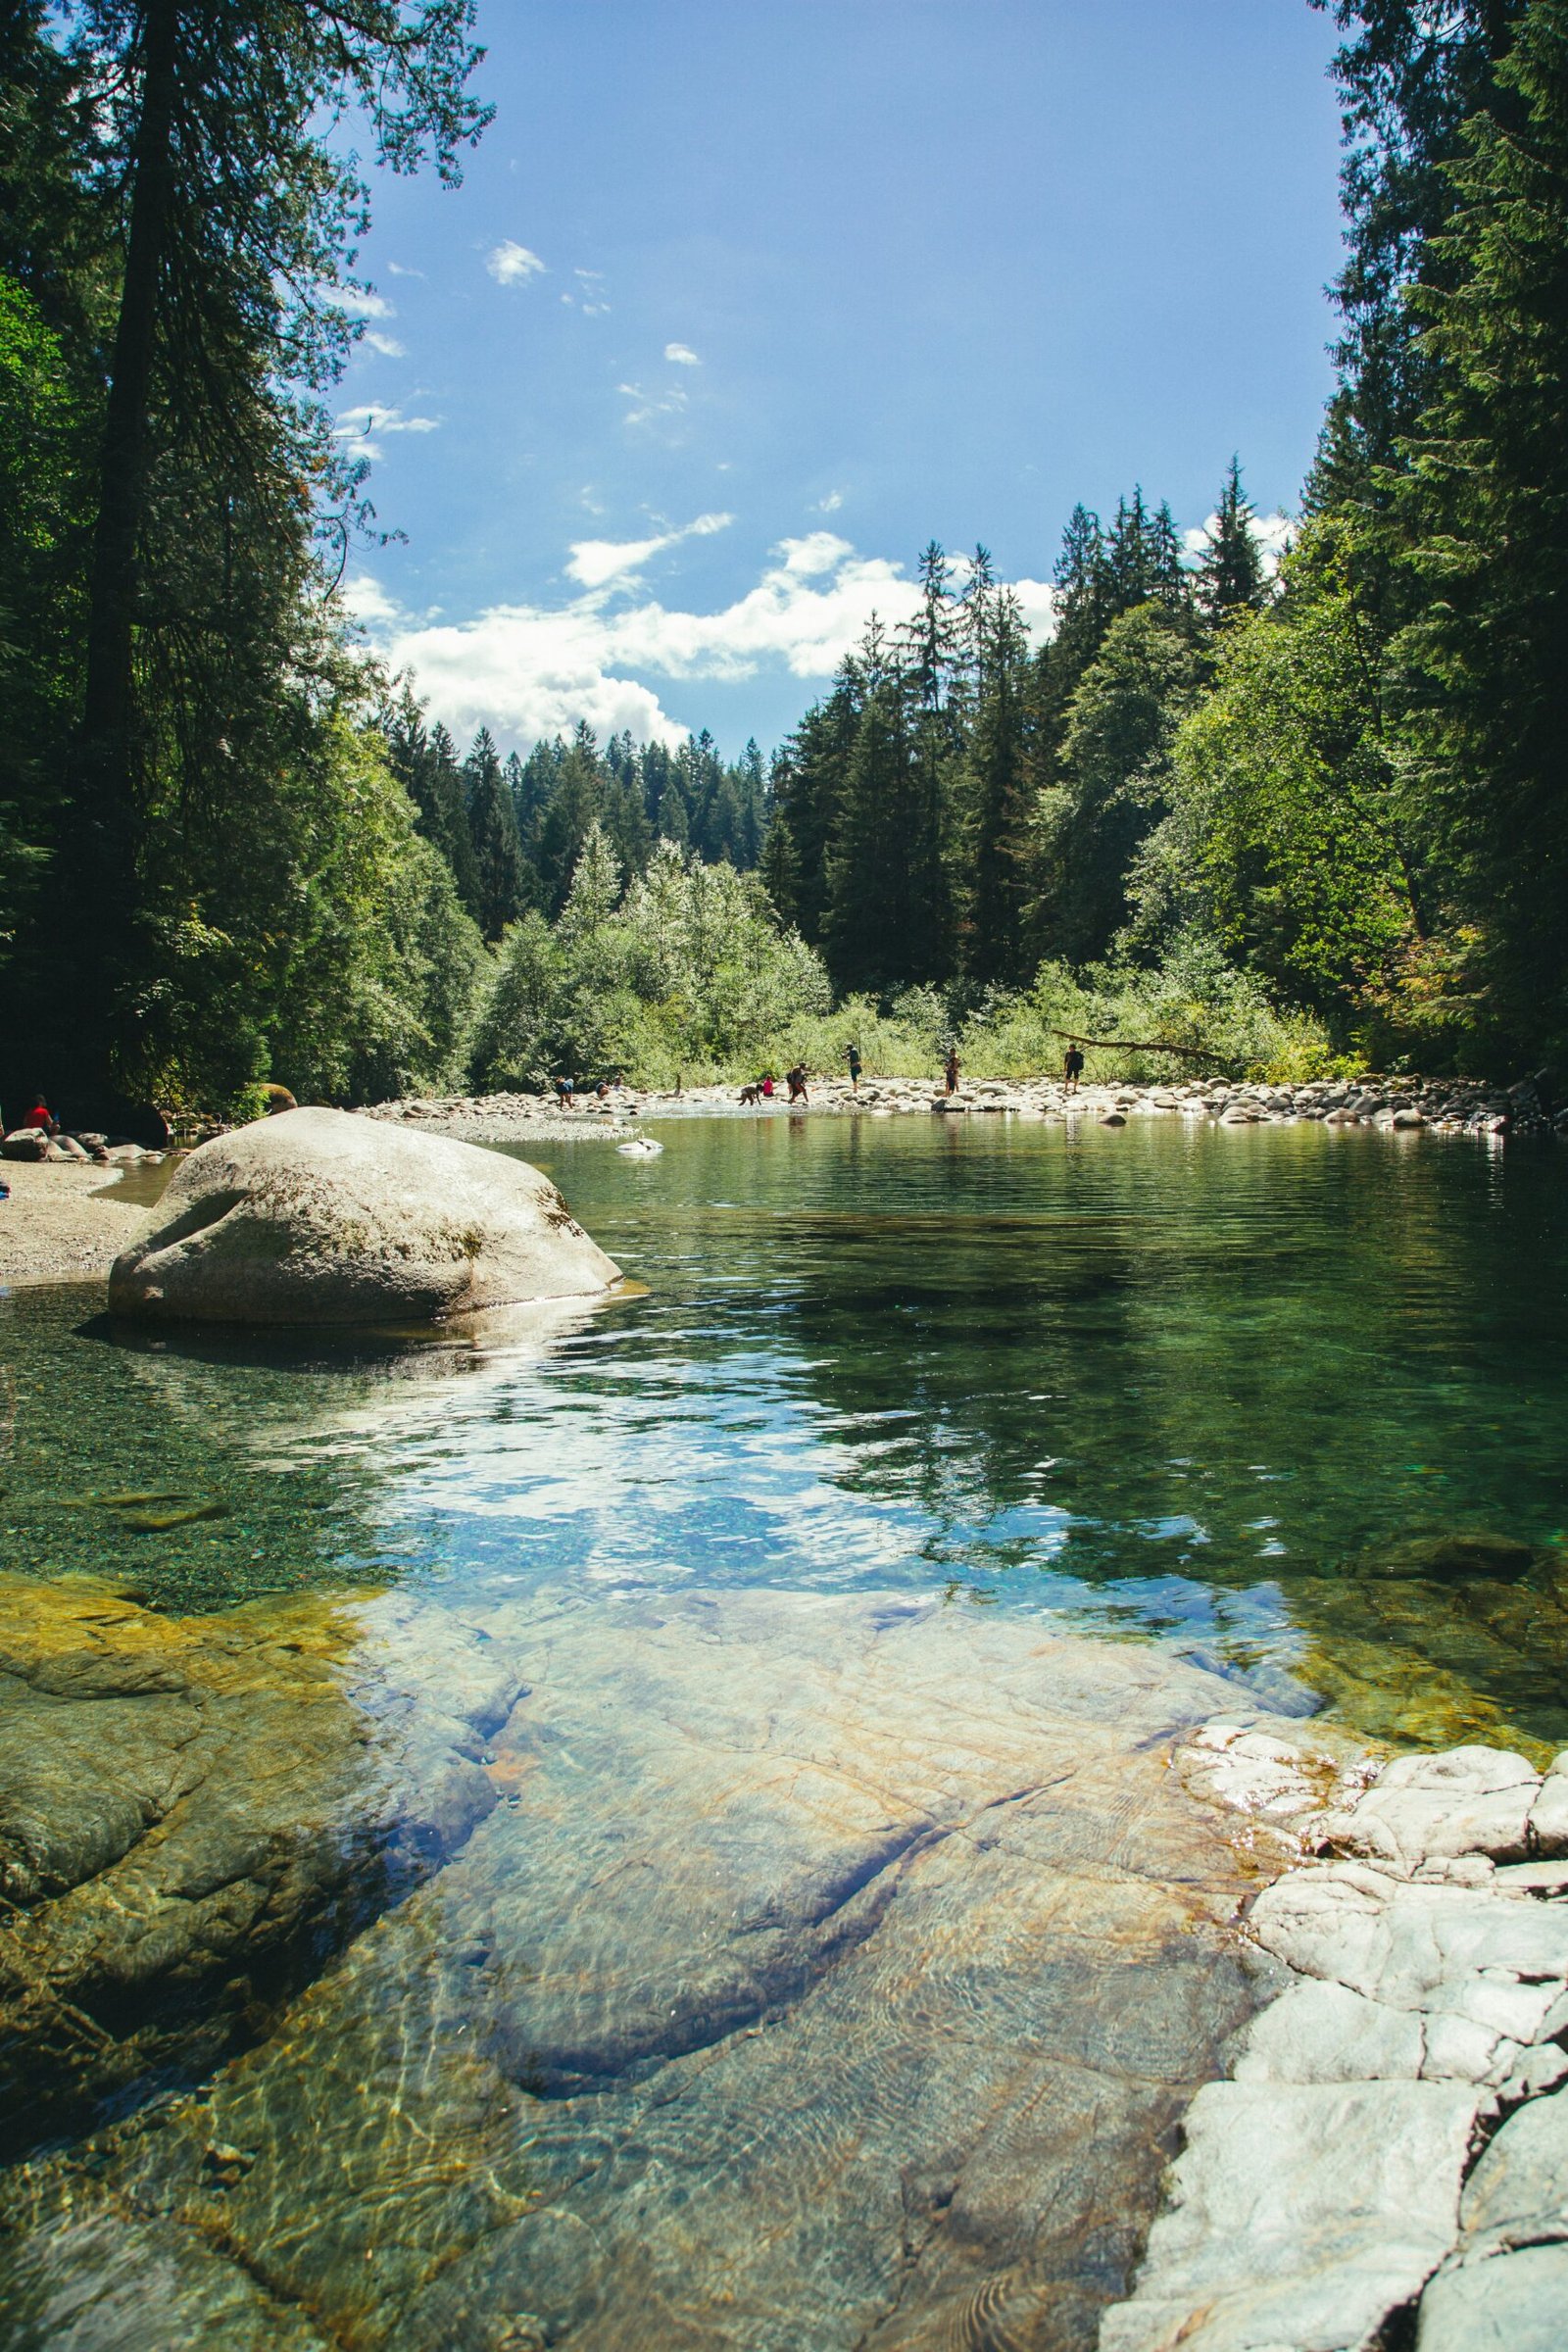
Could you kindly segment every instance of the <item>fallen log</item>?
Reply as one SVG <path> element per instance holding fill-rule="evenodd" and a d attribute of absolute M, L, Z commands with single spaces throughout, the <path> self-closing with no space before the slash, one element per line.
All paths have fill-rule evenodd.
<path fill-rule="evenodd" d="M 1165 1040 L 1138 1041 L 1093 1038 L 1052 1027 L 1049 1032 L 1069 1042 L 1093 1048 L 1131 1051 L 1162 1051 L 1193 1058 L 1205 1058 L 1218 1062 L 1225 1058 L 1210 1050 L 1178 1045 Z"/>

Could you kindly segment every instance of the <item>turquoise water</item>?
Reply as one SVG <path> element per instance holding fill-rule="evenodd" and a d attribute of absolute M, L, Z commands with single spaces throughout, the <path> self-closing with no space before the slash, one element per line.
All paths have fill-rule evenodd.
<path fill-rule="evenodd" d="M 1285 1126 L 1223 1130 L 1167 1119 L 1078 1131 L 1008 1118 L 665 1121 L 662 1157 L 634 1162 L 587 1141 L 535 1153 L 642 1293 L 576 1312 L 546 1335 L 261 1347 L 240 1338 L 130 1339 L 63 1288 L 0 1298 L 0 1527 L 7 1565 L 45 1574 L 88 1567 L 168 1609 L 331 1582 L 424 1578 L 464 1592 L 565 1581 L 599 1589 L 749 1583 L 939 1588 L 956 1606 L 1048 1606 L 1108 1631 L 1154 1634 L 1274 1702 L 1303 1712 L 1331 1700 L 1362 1728 L 1434 1740 L 1495 1726 L 1568 1745 L 1568 1271 L 1562 1149 Z"/>

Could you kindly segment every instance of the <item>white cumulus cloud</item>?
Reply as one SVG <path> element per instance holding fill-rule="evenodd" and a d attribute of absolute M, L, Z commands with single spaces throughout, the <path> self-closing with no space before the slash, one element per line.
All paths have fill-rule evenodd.
<path fill-rule="evenodd" d="M 619 541 L 592 539 L 572 543 L 565 568 L 569 576 L 587 589 L 597 589 L 634 574 L 655 555 L 692 536 L 709 536 L 729 526 L 734 517 L 727 514 L 704 514 L 685 526 L 639 540 Z"/>
<path fill-rule="evenodd" d="M 388 318 L 396 316 L 394 306 L 383 297 L 368 289 L 345 288 L 333 290 L 330 298 L 334 305 L 351 317 L 366 318 Z"/>
<path fill-rule="evenodd" d="M 378 332 L 370 331 L 364 336 L 363 341 L 366 346 L 385 357 L 400 358 L 407 356 L 405 346 L 394 337 Z"/>
<path fill-rule="evenodd" d="M 665 345 L 663 357 L 668 362 L 686 367 L 697 367 L 701 365 L 699 357 L 689 346 L 677 341 L 671 341 Z"/>
<path fill-rule="evenodd" d="M 373 580 L 353 581 L 345 593 L 393 668 L 410 670 L 433 711 L 462 738 L 483 722 L 523 744 L 569 729 L 582 717 L 603 734 L 629 727 L 634 736 L 677 742 L 688 732 L 686 722 L 668 712 L 649 674 L 664 681 L 739 681 L 771 667 L 812 684 L 827 680 L 861 635 L 873 610 L 892 625 L 909 616 L 918 602 L 918 589 L 900 564 L 859 554 L 849 542 L 826 530 L 780 542 L 754 587 L 717 611 L 702 612 L 668 607 L 650 597 L 615 607 L 607 592 L 660 542 L 578 542 L 571 553 L 584 593 L 559 608 L 519 603 L 494 606 L 464 622 L 442 622 L 395 611 Z M 1049 583 L 1013 582 L 1027 618 L 1049 614 Z M 729 518 L 710 516 L 687 530 L 722 528 Z"/>
<path fill-rule="evenodd" d="M 588 589 L 596 589 L 636 572 L 655 555 L 672 543 L 673 535 L 665 534 L 630 541 L 590 539 L 572 543 L 565 568 L 568 575 Z"/>
<path fill-rule="evenodd" d="M 362 404 L 339 414 L 336 422 L 336 438 L 352 446 L 355 456 L 376 460 L 382 455 L 378 436 L 406 433 L 424 434 L 440 430 L 439 419 L 421 416 L 405 416 L 398 408 Z"/>
<path fill-rule="evenodd" d="M 1009 584 L 1016 599 L 1025 628 L 1037 644 L 1054 634 L 1057 616 L 1054 587 L 1051 582 L 1021 579 Z"/>
<path fill-rule="evenodd" d="M 514 240 L 507 239 L 497 244 L 486 257 L 486 270 L 499 284 L 508 285 L 525 283 L 536 274 L 543 273 L 547 267 L 538 255 Z"/>
<path fill-rule="evenodd" d="M 399 608 L 370 574 L 359 574 L 344 581 L 341 593 L 358 619 L 368 627 L 392 624 L 402 618 Z"/>

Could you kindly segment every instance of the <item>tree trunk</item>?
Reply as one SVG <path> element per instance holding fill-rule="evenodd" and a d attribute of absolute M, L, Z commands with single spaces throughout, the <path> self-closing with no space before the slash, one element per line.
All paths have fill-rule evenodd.
<path fill-rule="evenodd" d="M 138 549 L 148 489 L 150 398 L 162 270 L 173 186 L 172 126 L 180 0 L 146 0 L 143 22 L 140 111 L 133 151 L 133 184 L 126 259 L 102 441 L 87 630 L 85 687 L 71 797 L 73 828 L 63 879 L 74 931 L 72 954 L 79 981 L 78 1011 L 87 1028 L 74 1042 L 86 1060 L 103 1067 L 131 1041 L 131 1013 L 124 995 L 134 975 L 133 944 L 137 900 L 138 796 L 134 662 Z"/>

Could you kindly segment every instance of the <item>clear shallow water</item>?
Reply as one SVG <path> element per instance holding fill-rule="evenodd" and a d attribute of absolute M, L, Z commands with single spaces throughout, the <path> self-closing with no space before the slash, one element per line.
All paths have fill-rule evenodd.
<path fill-rule="evenodd" d="M 1568 1269 L 1562 1151 L 1284 1127 L 1220 1130 L 1162 1119 L 1080 1132 L 1004 1119 L 790 1119 L 666 1121 L 662 1157 L 637 1163 L 591 1143 L 537 1152 L 586 1225 L 647 1292 L 578 1313 L 517 1345 L 135 1340 L 84 1315 L 80 1291 L 21 1292 L 0 1302 L 0 1541 L 10 1567 L 112 1573 L 156 1604 L 179 1609 L 304 1584 L 416 1578 L 464 1594 L 564 1582 L 601 1590 L 737 1584 L 938 1588 L 957 1606 L 1048 1606 L 1111 1631 L 1152 1633 L 1295 1709 L 1332 1700 L 1360 1728 L 1420 1740 L 1502 1731 L 1568 1744 Z M 1421 1544 L 1478 1534 L 1531 1547 L 1520 1554 L 1433 1562 Z"/>

